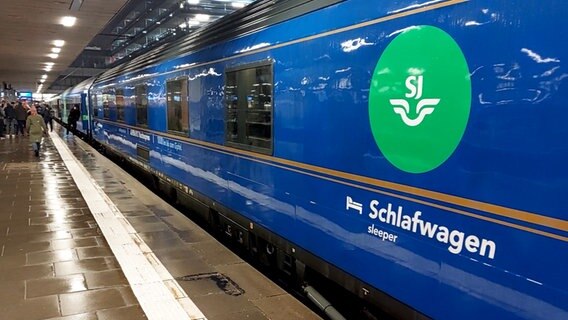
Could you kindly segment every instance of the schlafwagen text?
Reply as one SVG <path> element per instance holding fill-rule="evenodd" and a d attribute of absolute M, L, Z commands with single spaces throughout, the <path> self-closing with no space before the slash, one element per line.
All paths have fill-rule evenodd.
<path fill-rule="evenodd" d="M 494 241 L 489 240 L 473 235 L 467 235 L 463 232 L 441 225 L 423 220 L 421 211 L 415 211 L 413 215 L 407 215 L 403 213 L 403 207 L 399 205 L 397 209 L 389 202 L 386 207 L 381 207 L 379 200 L 372 200 L 369 206 L 371 211 L 368 215 L 369 219 L 381 221 L 381 223 L 390 225 L 437 241 L 444 244 L 449 244 L 448 251 L 453 254 L 460 254 L 465 250 L 471 253 L 475 253 L 479 255 L 490 259 L 494 259 L 496 251 L 496 245 Z M 379 237 L 392 242 L 396 242 L 396 237 L 386 231 L 382 231 L 383 235 Z M 374 224 L 368 227 L 368 233 L 377 236 L 379 231 Z M 383 237 L 386 232 L 387 238 Z"/>

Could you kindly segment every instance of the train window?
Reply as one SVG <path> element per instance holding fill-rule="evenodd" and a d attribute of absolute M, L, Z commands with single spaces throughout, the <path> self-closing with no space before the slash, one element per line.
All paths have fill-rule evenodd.
<path fill-rule="evenodd" d="M 110 109 L 115 108 L 116 104 L 116 101 L 114 89 L 109 89 L 104 91 L 103 92 L 103 115 L 104 119 L 109 120 L 110 118 Z"/>
<path fill-rule="evenodd" d="M 166 83 L 167 89 L 167 116 L 168 130 L 170 131 L 184 133 L 189 133 L 189 117 L 188 94 L 188 83 L 187 79 L 180 79 L 178 80 L 171 80 Z"/>
<path fill-rule="evenodd" d="M 103 118 L 107 120 L 110 119 L 110 111 L 109 102 L 108 100 L 103 98 Z"/>
<path fill-rule="evenodd" d="M 138 85 L 135 89 L 136 105 L 137 125 L 143 126 L 147 126 L 148 122 L 148 106 L 147 85 Z"/>
<path fill-rule="evenodd" d="M 98 112 L 98 106 L 97 101 L 98 95 L 97 93 L 93 93 L 90 98 L 91 98 L 90 103 L 93 117 L 97 118 L 99 117 Z"/>
<path fill-rule="evenodd" d="M 117 115 L 117 121 L 123 122 L 125 119 L 125 104 L 124 89 L 116 89 L 115 92 L 116 101 Z"/>
<path fill-rule="evenodd" d="M 272 75 L 272 65 L 266 62 L 262 62 L 227 71 L 226 74 L 225 95 L 226 103 L 226 144 L 235 147 L 268 154 L 272 154 L 272 88 L 273 84 Z"/>
<path fill-rule="evenodd" d="M 104 117 L 103 110 L 103 104 L 104 106 L 103 100 L 103 96 L 101 92 L 98 92 L 96 96 L 96 109 L 97 109 L 96 113 L 98 118 L 102 118 Z"/>

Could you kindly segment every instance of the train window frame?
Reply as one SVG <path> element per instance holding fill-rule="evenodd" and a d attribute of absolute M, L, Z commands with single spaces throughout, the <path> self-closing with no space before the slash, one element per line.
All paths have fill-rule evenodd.
<path fill-rule="evenodd" d="M 104 119 L 103 96 L 103 95 L 102 91 L 98 91 L 96 97 L 97 119 Z"/>
<path fill-rule="evenodd" d="M 136 111 L 136 117 L 135 121 L 136 125 L 137 126 L 145 128 L 148 128 L 149 111 L 149 107 L 148 90 L 149 86 L 145 83 L 141 83 L 134 86 L 134 91 Z M 145 99 L 146 103 L 145 108 L 140 107 L 141 103 L 138 102 L 143 101 L 139 97 L 139 88 L 143 88 L 145 93 L 144 93 L 146 97 Z M 140 113 L 140 109 L 144 109 L 146 110 L 145 115 L 145 122 L 141 124 L 139 115 Z"/>
<path fill-rule="evenodd" d="M 73 99 L 67 95 L 66 94 L 63 100 L 64 102 L 64 113 L 66 117 L 67 121 L 69 121 L 69 116 L 70 112 L 75 104 Z"/>
<path fill-rule="evenodd" d="M 94 118 L 99 118 L 98 114 L 98 110 L 97 99 L 98 93 L 96 92 L 92 92 L 88 97 L 93 119 Z"/>
<path fill-rule="evenodd" d="M 108 88 L 102 91 L 103 113 L 103 119 L 105 120 L 112 121 L 111 116 L 111 109 L 116 108 L 116 96 L 114 90 L 114 88 Z M 114 96 L 114 99 L 109 99 L 109 96 Z M 112 101 L 112 106 L 111 104 Z"/>
<path fill-rule="evenodd" d="M 190 82 L 188 76 L 181 76 L 168 79 L 165 81 L 166 87 L 166 128 L 167 132 L 173 134 L 183 136 L 189 136 L 191 130 L 189 97 L 189 88 Z M 170 101 L 168 100 L 170 93 L 168 85 L 175 82 L 182 82 L 181 88 L 184 89 L 183 82 L 185 81 L 186 96 L 185 99 L 185 105 L 187 109 L 187 115 L 186 119 L 187 123 L 187 131 L 183 129 L 183 122 L 182 125 L 182 130 L 170 129 Z M 182 95 L 181 105 L 182 107 L 181 114 L 183 115 L 183 93 Z M 182 115 L 181 119 L 183 119 Z"/>
<path fill-rule="evenodd" d="M 224 104 L 225 116 L 225 138 L 224 136 L 225 145 L 227 146 L 268 155 L 272 155 L 274 151 L 274 59 L 268 59 L 244 64 L 224 69 L 225 78 L 224 89 L 225 100 Z M 270 93 L 270 109 L 265 111 L 269 111 L 270 119 L 270 123 L 265 123 L 262 125 L 270 125 L 270 140 L 267 147 L 263 147 L 249 144 L 250 137 L 247 133 L 247 128 L 246 126 L 251 124 L 251 121 L 248 121 L 248 115 L 238 107 L 240 105 L 237 103 L 237 111 L 230 111 L 228 100 L 230 97 L 227 91 L 228 85 L 228 73 L 236 73 L 236 79 L 235 79 L 238 89 L 238 72 L 250 69 L 258 69 L 267 67 L 270 73 L 269 77 Z M 231 112 L 236 112 L 236 120 L 237 126 L 244 124 L 245 128 L 240 130 L 241 134 L 237 133 L 237 140 L 244 137 L 240 143 L 229 139 L 229 118 Z M 246 114 L 243 119 L 239 119 L 239 115 L 243 114 Z M 241 101 L 239 98 L 237 90 L 237 101 Z M 239 138 L 242 134 L 244 131 L 244 136 Z"/>
<path fill-rule="evenodd" d="M 114 87 L 114 91 L 116 114 L 116 121 L 124 124 L 126 116 L 125 111 L 126 105 L 125 88 L 119 87 L 115 88 Z M 119 103 L 119 95 L 121 98 L 121 103 Z M 118 93 L 121 92 L 121 94 Z"/>

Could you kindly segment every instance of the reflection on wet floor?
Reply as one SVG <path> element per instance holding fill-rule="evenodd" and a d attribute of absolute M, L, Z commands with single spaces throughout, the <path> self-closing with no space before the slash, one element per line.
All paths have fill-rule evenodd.
<path fill-rule="evenodd" d="M 73 153 L 77 157 L 120 210 L 137 232 L 139 237 L 152 249 L 154 253 L 189 296 L 210 320 L 221 319 L 253 319 L 257 320 L 270 319 L 321 319 L 319 317 L 280 287 L 268 279 L 225 247 L 177 210 L 154 194 L 136 180 L 107 159 L 97 154 L 89 152 L 82 142 L 78 142 L 76 147 L 69 145 Z M 205 274 L 216 275 L 220 278 L 230 279 L 231 285 L 242 290 L 243 294 L 235 295 L 211 278 L 189 281 L 183 279 L 196 279 Z"/>
<path fill-rule="evenodd" d="M 75 315 L 79 319 L 141 319 L 145 317 L 119 265 L 63 162 L 50 141 L 44 142 L 39 160 L 34 155 L 26 138 L 0 140 L 0 303 L 0 319 L 47 319 Z M 117 166 L 74 137 L 61 135 L 70 149 L 118 208 L 143 240 L 208 319 L 320 319 L 317 315 L 226 248 L 181 213 L 165 202 Z M 222 283 L 223 279 L 242 294 L 233 294 Z M 203 274 L 216 276 L 200 278 Z"/>
<path fill-rule="evenodd" d="M 65 166 L 49 139 L 45 139 L 39 159 L 34 156 L 28 139 L 20 137 L 0 141 L 0 272 L 0 319 L 45 319 L 73 315 L 81 316 L 81 319 L 142 319 L 144 315 L 106 242 L 101 236 L 94 219 Z"/>

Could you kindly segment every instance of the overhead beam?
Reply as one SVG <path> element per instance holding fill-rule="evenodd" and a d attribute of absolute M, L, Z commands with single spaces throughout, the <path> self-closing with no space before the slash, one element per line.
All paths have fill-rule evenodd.
<path fill-rule="evenodd" d="M 83 4 L 84 0 L 72 0 L 70 5 L 69 10 L 76 12 L 80 10 Z"/>

